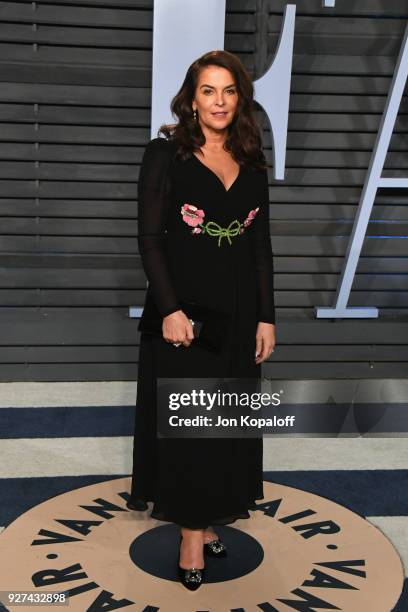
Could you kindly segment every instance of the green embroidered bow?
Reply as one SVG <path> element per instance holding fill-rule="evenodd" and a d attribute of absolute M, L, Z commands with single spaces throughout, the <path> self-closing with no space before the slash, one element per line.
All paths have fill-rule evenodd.
<path fill-rule="evenodd" d="M 230 246 L 232 243 L 230 238 L 240 234 L 240 229 L 242 224 L 236 219 L 230 223 L 228 227 L 225 228 L 213 221 L 207 222 L 203 229 L 211 236 L 219 236 L 218 242 L 218 246 L 220 246 L 222 238 L 226 237 L 228 239 Z"/>

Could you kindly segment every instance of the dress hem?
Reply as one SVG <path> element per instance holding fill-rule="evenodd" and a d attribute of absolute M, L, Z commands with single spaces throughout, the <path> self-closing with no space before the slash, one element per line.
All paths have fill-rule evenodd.
<path fill-rule="evenodd" d="M 150 517 L 157 520 L 174 523 L 188 529 L 205 529 L 211 525 L 227 525 L 235 522 L 241 519 L 247 519 L 252 518 L 247 510 L 256 510 L 256 505 L 255 501 L 264 499 L 263 495 L 254 497 L 253 502 L 248 503 L 247 509 L 241 512 L 237 512 L 226 517 L 210 519 L 205 525 L 189 525 L 180 523 L 176 517 L 171 517 L 162 511 L 156 510 L 153 508 L 150 513 Z M 126 507 L 131 510 L 140 511 L 145 511 L 149 509 L 148 502 L 152 502 L 154 505 L 154 500 L 149 499 L 145 500 L 140 498 L 134 499 L 130 498 L 126 503 Z"/>

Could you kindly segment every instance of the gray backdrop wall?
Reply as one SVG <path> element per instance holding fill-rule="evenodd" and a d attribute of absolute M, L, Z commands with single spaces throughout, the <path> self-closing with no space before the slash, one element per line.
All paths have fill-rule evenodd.
<path fill-rule="evenodd" d="M 138 372 L 138 319 L 129 319 L 128 306 L 142 306 L 147 282 L 137 253 L 137 180 L 144 147 L 149 138 L 153 0 L 55 0 L 51 2 L 0 2 L 0 154 L 1 158 L 0 197 L 0 380 L 134 380 Z M 270 217 L 275 266 L 278 347 L 262 372 L 267 376 L 291 378 L 396 378 L 408 375 L 408 238 L 408 190 L 378 192 L 349 304 L 357 306 L 371 305 L 380 307 L 379 320 L 315 320 L 313 306 L 331 305 L 365 175 L 408 16 L 407 0 L 337 0 L 335 9 L 322 8 L 321 0 L 293 0 L 297 10 L 285 183 L 270 180 Z M 225 48 L 241 57 L 254 79 L 262 76 L 278 43 L 284 0 L 230 0 L 227 4 Z M 404 96 L 383 176 L 408 176 L 408 103 Z M 264 141 L 268 158 L 272 162 L 270 134 L 265 128 Z"/>

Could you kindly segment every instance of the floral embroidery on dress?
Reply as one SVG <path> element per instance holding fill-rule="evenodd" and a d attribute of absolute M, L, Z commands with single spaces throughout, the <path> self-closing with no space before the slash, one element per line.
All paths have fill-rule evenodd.
<path fill-rule="evenodd" d="M 233 220 L 226 229 L 213 221 L 208 221 L 204 224 L 205 213 L 202 209 L 198 209 L 196 206 L 186 203 L 181 206 L 180 211 L 184 222 L 193 227 L 192 234 L 204 234 L 206 233 L 211 236 L 218 236 L 218 246 L 220 246 L 222 238 L 226 237 L 231 245 L 231 237 L 241 234 L 249 227 L 259 210 L 259 207 L 251 210 L 242 224 L 238 219 Z"/>
<path fill-rule="evenodd" d="M 257 207 L 257 208 L 250 211 L 247 217 L 244 221 L 243 224 L 245 227 L 249 226 L 252 222 L 256 215 L 259 210 L 259 207 Z"/>
<path fill-rule="evenodd" d="M 200 233 L 201 229 L 196 226 L 201 225 L 205 215 L 204 211 L 192 205 L 186 203 L 182 206 L 181 211 L 183 217 L 183 221 L 184 221 L 189 225 L 199 230 L 192 233 Z"/>

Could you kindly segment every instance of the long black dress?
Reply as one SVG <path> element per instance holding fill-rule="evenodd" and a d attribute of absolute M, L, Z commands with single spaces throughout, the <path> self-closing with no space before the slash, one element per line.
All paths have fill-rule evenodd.
<path fill-rule="evenodd" d="M 263 494 L 262 438 L 156 438 L 156 377 L 261 377 L 261 364 L 255 365 L 256 331 L 258 321 L 274 323 L 273 260 L 269 227 L 269 200 L 267 171 L 241 165 L 238 177 L 228 190 L 217 176 L 195 156 L 183 161 L 177 156 L 174 141 L 156 137 L 148 143 L 143 158 L 138 188 L 139 224 L 139 249 L 148 282 L 145 307 L 151 299 L 163 317 L 180 309 L 179 300 L 191 301 L 233 314 L 233 326 L 221 353 L 216 354 L 196 345 L 174 347 L 163 339 L 142 333 L 140 343 L 131 493 L 128 503 L 131 509 L 146 510 L 148 501 L 154 501 L 151 517 L 193 529 L 205 528 L 211 525 L 231 523 L 237 519 L 250 517 L 248 511 Z M 218 229 L 230 227 L 229 233 Z"/>

